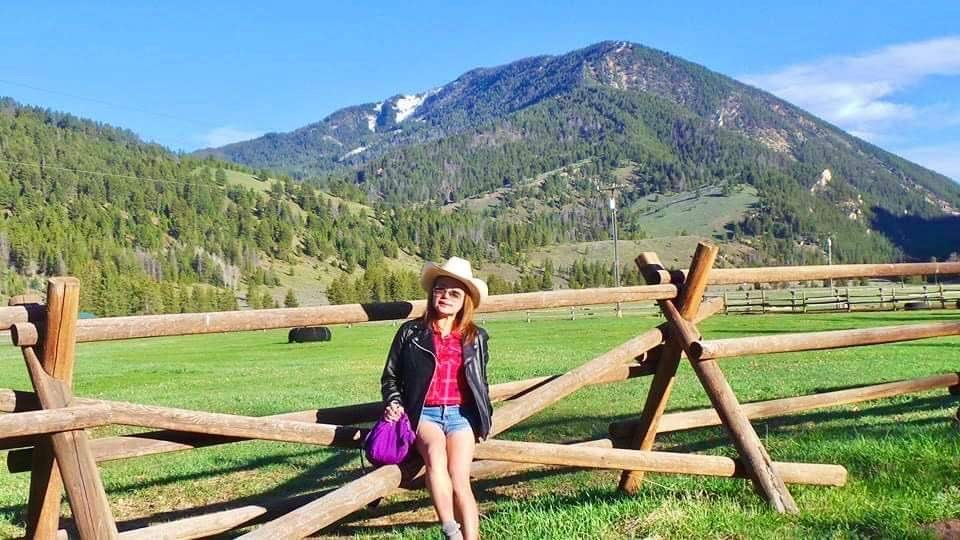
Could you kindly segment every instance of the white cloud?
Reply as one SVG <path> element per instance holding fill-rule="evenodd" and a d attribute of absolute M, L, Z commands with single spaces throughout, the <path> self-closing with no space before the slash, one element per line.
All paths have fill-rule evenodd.
<path fill-rule="evenodd" d="M 236 142 L 252 139 L 261 136 L 262 132 L 238 129 L 231 126 L 221 126 L 199 135 L 197 137 L 202 143 L 204 147 L 217 147 Z"/>
<path fill-rule="evenodd" d="M 960 182 L 960 142 L 901 149 L 897 152 L 906 158 Z"/>
<path fill-rule="evenodd" d="M 934 107 L 920 107 L 897 100 L 897 93 L 919 83 L 928 77 L 960 75 L 960 35 L 937 39 L 894 45 L 861 55 L 831 57 L 810 63 L 795 65 L 773 73 L 749 75 L 740 78 L 748 83 L 767 90 L 852 132 L 870 135 L 873 142 L 904 123 L 941 122 L 960 116 L 956 104 L 940 104 Z"/>

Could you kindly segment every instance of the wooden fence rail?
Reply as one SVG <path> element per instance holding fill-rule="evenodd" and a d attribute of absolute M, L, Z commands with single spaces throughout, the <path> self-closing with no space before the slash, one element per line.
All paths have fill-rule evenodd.
<path fill-rule="evenodd" d="M 772 312 L 801 313 L 816 311 L 869 311 L 916 309 L 939 309 L 960 308 L 960 284 L 901 285 L 822 288 L 764 289 L 722 292 L 726 307 L 724 313 L 768 313 Z"/>
<path fill-rule="evenodd" d="M 554 310 L 541 316 L 577 316 L 582 306 L 657 301 L 666 322 L 563 374 L 491 385 L 491 397 L 498 402 L 491 438 L 584 387 L 653 374 L 654 378 L 642 417 L 610 423 L 610 438 L 573 444 L 536 443 L 490 439 L 477 447 L 474 477 L 521 472 L 540 466 L 621 469 L 632 490 L 641 487 L 642 471 L 749 478 L 777 512 L 797 511 L 785 483 L 843 486 L 848 473 L 840 465 L 773 462 L 748 420 L 938 388 L 960 391 L 960 375 L 954 373 L 740 405 L 715 359 L 742 355 L 831 348 L 960 335 L 960 321 L 717 340 L 704 339 L 696 326 L 715 312 L 736 310 L 730 296 L 703 299 L 706 284 L 718 284 L 958 274 L 960 263 L 924 263 L 744 269 L 712 269 L 716 248 L 700 245 L 690 273 L 665 271 L 654 254 L 644 254 L 637 262 L 649 285 L 494 296 L 483 303 L 480 313 L 520 312 L 529 321 L 529 310 Z M 76 397 L 72 395 L 73 347 L 83 342 L 401 319 L 422 315 L 425 301 L 340 306 L 76 320 L 78 283 L 70 278 L 51 279 L 45 306 L 24 296 L 22 304 L 0 309 L 0 330 L 10 330 L 13 343 L 21 348 L 35 392 L 0 390 L 0 449 L 7 449 L 10 472 L 32 471 L 27 518 L 28 536 L 44 539 L 62 537 L 68 532 L 58 529 L 62 485 L 74 514 L 72 530 L 82 538 L 190 538 L 218 534 L 262 521 L 246 538 L 302 538 L 399 489 L 422 486 L 423 468 L 416 456 L 402 466 L 384 466 L 313 500 L 297 498 L 280 508 L 247 505 L 147 527 L 116 524 L 99 477 L 98 462 L 256 439 L 356 448 L 368 424 L 382 413 L 382 404 L 375 402 L 259 417 L 253 417 Z M 658 452 L 651 450 L 656 433 L 722 424 L 737 447 L 739 458 Z M 664 412 L 684 351 L 714 407 L 695 411 Z M 906 300 L 948 305 L 960 291 L 943 284 L 917 292 L 878 290 L 879 302 L 901 307 Z M 802 296 L 799 311 L 843 303 L 849 309 L 878 299 L 859 290 L 844 288 L 842 302 L 836 289 L 827 296 Z M 90 440 L 85 429 L 108 424 L 131 425 L 156 431 Z M 782 308 L 799 309 L 795 292 L 785 304 L 781 298 L 761 291 L 760 311 Z"/>

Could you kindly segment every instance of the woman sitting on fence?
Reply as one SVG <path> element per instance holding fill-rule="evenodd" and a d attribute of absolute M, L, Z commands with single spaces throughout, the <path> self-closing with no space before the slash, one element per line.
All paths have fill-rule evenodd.
<path fill-rule="evenodd" d="M 482 280 L 474 278 L 470 262 L 452 256 L 443 266 L 428 262 L 421 273 L 421 283 L 427 293 L 427 306 L 424 316 L 404 323 L 394 337 L 381 380 L 382 395 L 386 406 L 384 415 L 387 421 L 397 421 L 405 411 L 417 435 L 415 446 L 425 462 L 428 487 L 446 538 L 478 538 L 479 513 L 470 482 L 470 471 L 476 441 L 486 438 L 491 429 L 492 411 L 486 374 L 488 357 L 486 332 L 473 323 L 473 312 L 487 294 L 487 286 Z"/>

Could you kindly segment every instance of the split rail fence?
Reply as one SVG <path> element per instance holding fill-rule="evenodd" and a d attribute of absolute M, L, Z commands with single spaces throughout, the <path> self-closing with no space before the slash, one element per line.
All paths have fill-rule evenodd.
<path fill-rule="evenodd" d="M 845 485 L 848 471 L 840 465 L 774 462 L 749 420 L 939 388 L 960 389 L 960 375 L 954 373 L 740 405 L 717 360 L 737 356 L 887 343 L 960 334 L 960 321 L 704 341 L 695 325 L 724 309 L 722 298 L 703 299 L 707 284 L 959 274 L 960 263 L 846 265 L 712 270 L 718 248 L 702 243 L 696 250 L 689 271 L 666 272 L 653 253 L 643 253 L 636 259 L 647 286 L 515 294 L 489 297 L 479 310 L 486 313 L 626 302 L 656 301 L 667 321 L 563 374 L 493 385 L 490 396 L 497 402 L 491 438 L 477 446 L 472 473 L 477 478 L 514 473 L 545 465 L 622 470 L 620 487 L 630 493 L 639 489 L 645 472 L 748 478 L 776 512 L 798 511 L 786 484 Z M 35 392 L 0 390 L 0 432 L 0 450 L 7 449 L 10 472 L 31 472 L 27 519 L 27 536 L 41 539 L 65 537 L 69 528 L 82 538 L 198 538 L 259 524 L 242 538 L 303 538 L 400 489 L 422 488 L 423 463 L 415 456 L 401 466 L 383 466 L 274 518 L 266 506 L 250 505 L 139 528 L 116 523 L 98 471 L 98 463 L 253 439 L 291 442 L 356 449 L 367 430 L 353 425 L 374 421 L 383 411 L 379 402 L 256 417 L 187 410 L 73 396 L 71 387 L 76 343 L 411 318 L 423 314 L 425 301 L 194 314 L 125 317 L 78 320 L 79 282 L 67 277 L 50 279 L 45 304 L 28 303 L 0 309 L 0 329 L 10 329 L 13 343 L 20 348 Z M 653 379 L 639 418 L 610 424 L 608 438 L 568 445 L 499 440 L 495 436 L 586 386 L 651 375 Z M 722 424 L 737 450 L 739 458 L 652 451 L 657 433 Z M 679 364 L 685 355 L 713 406 L 704 410 L 664 413 Z M 155 430 L 133 435 L 91 438 L 86 429 L 112 424 Z M 61 529 L 60 505 L 64 491 L 73 514 Z"/>
<path fill-rule="evenodd" d="M 784 290 L 764 290 L 726 291 L 722 293 L 725 304 L 725 313 L 760 313 L 777 312 L 798 313 L 840 311 L 891 311 L 915 309 L 937 309 L 960 308 L 960 284 L 934 284 L 901 286 L 897 285 L 820 288 L 813 289 L 803 288 Z"/>

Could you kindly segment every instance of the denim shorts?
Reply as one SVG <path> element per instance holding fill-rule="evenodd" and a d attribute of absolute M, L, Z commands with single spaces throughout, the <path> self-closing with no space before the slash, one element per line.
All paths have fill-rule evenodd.
<path fill-rule="evenodd" d="M 472 429 L 476 432 L 475 427 L 477 424 L 476 414 L 468 407 L 461 409 L 461 405 L 446 405 L 442 406 L 424 406 L 422 412 L 421 419 L 429 421 L 439 426 L 445 435 L 464 429 Z"/>

